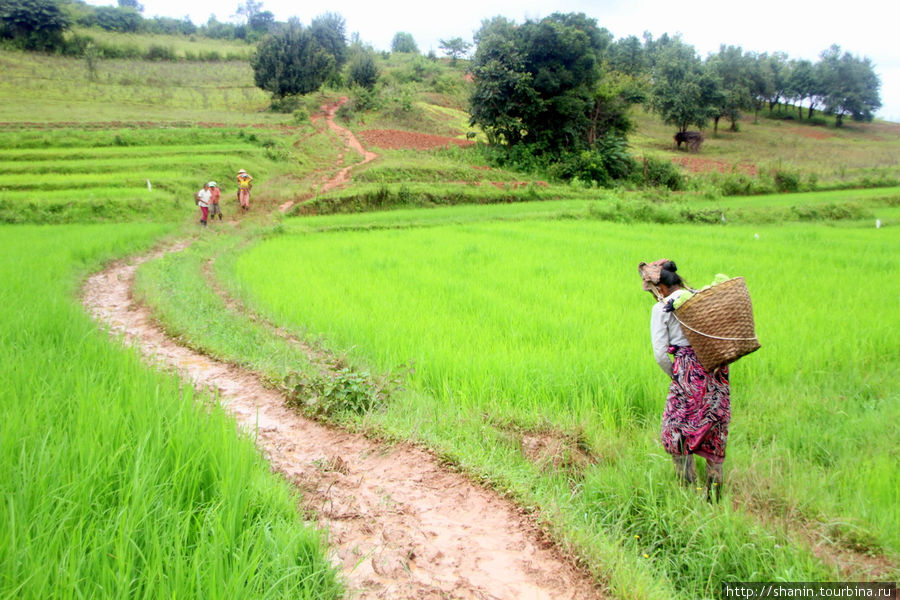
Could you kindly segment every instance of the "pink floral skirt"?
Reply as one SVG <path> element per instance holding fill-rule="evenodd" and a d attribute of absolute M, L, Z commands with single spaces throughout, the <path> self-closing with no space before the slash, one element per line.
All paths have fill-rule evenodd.
<path fill-rule="evenodd" d="M 703 368 L 691 347 L 672 347 L 668 350 L 674 357 L 674 375 L 669 391 L 662 419 L 661 440 L 666 451 L 671 454 L 696 454 L 713 462 L 724 462 L 730 415 L 730 388 L 727 365 L 711 374 Z"/>

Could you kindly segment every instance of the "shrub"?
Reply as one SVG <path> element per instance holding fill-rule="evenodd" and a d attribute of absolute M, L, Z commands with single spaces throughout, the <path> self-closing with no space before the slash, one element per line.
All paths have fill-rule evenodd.
<path fill-rule="evenodd" d="M 557 163 L 551 167 L 551 175 L 564 180 L 572 180 L 591 181 L 605 187 L 611 186 L 618 180 L 624 180 L 637 170 L 637 162 L 627 153 L 627 144 L 624 138 L 612 135 L 606 135 L 598 141 L 594 150 L 587 150 L 577 153 L 567 153 L 562 155 Z"/>
<path fill-rule="evenodd" d="M 664 187 L 674 191 L 680 190 L 684 189 L 684 178 L 677 166 L 668 160 L 651 157 L 644 157 L 639 169 L 636 171 L 637 177 L 635 178 L 638 183 L 649 186 L 658 187 Z"/>
<path fill-rule="evenodd" d="M 287 114 L 292 113 L 301 109 L 305 109 L 302 95 L 297 95 L 293 94 L 280 97 L 273 97 L 270 103 L 270 109 L 275 112 Z"/>
<path fill-rule="evenodd" d="M 358 111 L 363 112 L 380 108 L 379 95 L 373 90 L 367 89 L 363 87 L 352 87 L 350 102 L 354 111 Z"/>
<path fill-rule="evenodd" d="M 177 61 L 177 56 L 173 47 L 169 47 L 151 44 L 144 55 L 144 59 L 152 61 Z"/>
<path fill-rule="evenodd" d="M 356 55 L 350 63 L 348 69 L 348 85 L 355 86 L 371 91 L 374 87 L 377 81 L 379 74 L 372 54 L 367 52 Z"/>
<path fill-rule="evenodd" d="M 290 373 L 283 381 L 282 386 L 289 394 L 288 404 L 299 408 L 309 415 L 316 417 L 338 417 L 344 414 L 363 414 L 382 407 L 386 404 L 391 393 L 400 388 L 401 379 L 388 376 L 376 377 L 365 371 L 357 371 L 343 365 L 330 374 L 322 374 Z"/>
<path fill-rule="evenodd" d="M 310 118 L 309 112 L 305 106 L 301 106 L 293 111 L 292 115 L 294 123 L 298 125 L 308 122 Z"/>
<path fill-rule="evenodd" d="M 797 173 L 785 171 L 775 171 L 773 177 L 776 189 L 780 192 L 796 192 L 800 189 L 801 181 L 801 176 Z"/>

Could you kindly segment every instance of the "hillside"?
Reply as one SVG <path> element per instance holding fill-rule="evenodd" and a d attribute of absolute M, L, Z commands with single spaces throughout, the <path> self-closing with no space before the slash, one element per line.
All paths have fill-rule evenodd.
<path fill-rule="evenodd" d="M 238 44 L 214 57 L 204 40 L 109 36 L 103 44 L 170 48 L 176 60 L 84 59 L 0 50 L 0 122 L 9 134 L 0 152 L 0 238 L 4 247 L 3 381 L 0 490 L 8 500 L 0 532 L 0 596 L 42 599 L 70 589 L 73 596 L 246 598 L 549 597 L 688 600 L 725 597 L 723 584 L 736 581 L 890 581 L 900 572 L 900 484 L 896 467 L 900 345 L 896 339 L 900 208 L 900 124 L 798 122 L 786 114 L 744 116 L 737 131 L 708 132 L 698 153 L 673 148 L 672 128 L 637 106 L 628 149 L 645 171 L 675 172 L 675 185 L 642 186 L 629 179 L 608 188 L 559 177 L 538 162 L 494 152 L 468 124 L 466 66 L 414 55 L 376 55 L 380 79 L 372 94 L 336 85 L 270 106 Z M 652 297 L 641 289 L 637 263 L 670 256 L 697 288 L 721 273 L 746 278 L 762 349 L 732 365 L 732 414 L 724 490 L 679 485 L 658 436 L 669 381 L 654 363 L 646 332 Z M 200 227 L 193 193 L 211 179 L 221 187 L 224 218 Z M 236 207 L 234 175 L 242 167 L 254 176 L 250 211 Z"/>

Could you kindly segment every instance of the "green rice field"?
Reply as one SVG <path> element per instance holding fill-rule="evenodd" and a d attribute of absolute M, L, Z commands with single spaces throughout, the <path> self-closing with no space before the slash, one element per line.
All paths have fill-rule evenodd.
<path fill-rule="evenodd" d="M 283 233 L 256 244 L 232 262 L 231 283 L 253 308 L 351 357 L 361 368 L 400 372 L 413 366 L 406 388 L 381 411 L 367 414 L 364 424 L 393 436 L 419 440 L 546 515 L 586 555 L 600 556 L 594 567 L 611 570 L 612 588 L 633 586 L 638 573 L 652 573 L 649 595 L 692 598 L 714 595 L 725 580 L 829 580 L 839 576 L 834 560 L 812 555 L 809 537 L 825 536 L 837 547 L 896 556 L 900 547 L 900 479 L 896 468 L 900 345 L 893 334 L 900 324 L 893 302 L 900 291 L 896 278 L 900 237 L 870 224 L 841 227 L 803 225 L 737 227 L 605 223 L 593 219 L 535 218 L 547 205 L 524 205 L 503 210 L 486 207 L 482 221 L 472 215 L 481 209 L 436 209 L 432 224 L 416 227 L 417 211 L 402 211 L 383 217 L 374 229 L 353 230 L 353 217 L 308 219 L 284 224 Z M 650 352 L 648 322 L 652 296 L 641 291 L 636 264 L 663 256 L 675 259 L 688 282 L 701 287 L 720 272 L 747 278 L 763 348 L 732 366 L 733 416 L 726 471 L 729 485 L 724 506 L 708 506 L 701 497 L 678 489 L 656 437 L 667 385 Z M 570 461 L 549 469 L 523 452 L 523 438 L 542 433 L 572 441 Z M 458 214 L 470 219 L 453 225 Z"/>
<path fill-rule="evenodd" d="M 247 45 L 92 32 L 103 45 L 171 48 L 177 61 L 98 60 L 0 50 L 0 120 L 8 134 L 0 151 L 0 302 L 0 412 L 0 598 L 337 598 L 346 596 L 314 517 L 298 510 L 298 490 L 279 477 L 212 396 L 143 363 L 135 351 L 109 338 L 79 304 L 81 282 L 110 261 L 139 254 L 166 239 L 190 240 L 189 246 L 139 267 L 132 299 L 147 306 L 167 332 L 195 350 L 252 371 L 315 419 L 386 442 L 410 442 L 513 502 L 559 550 L 592 575 L 606 597 L 623 600 L 720 599 L 724 581 L 896 581 L 900 573 L 900 343 L 899 128 L 887 122 L 816 127 L 762 118 L 707 138 L 700 154 L 673 152 L 670 127 L 636 106 L 630 152 L 683 164 L 684 188 L 605 189 L 490 165 L 486 154 L 460 148 L 421 150 L 369 147 L 379 158 L 355 167 L 348 185 L 319 194 L 323 182 L 360 159 L 333 130 L 305 115 L 356 90 L 329 87 L 304 99 L 295 114 L 270 111 L 268 95 L 254 86 Z M 705 489 L 680 487 L 658 435 L 668 382 L 653 359 L 649 336 L 650 293 L 642 292 L 636 265 L 663 257 L 674 259 L 688 283 L 701 288 L 719 273 L 746 277 L 762 348 L 731 366 L 732 416 L 722 502 L 708 503 Z M 465 69 L 411 55 L 380 56 L 379 107 L 367 112 L 348 105 L 340 122 L 363 138 L 368 128 L 467 136 Z M 291 382 L 329 378 L 338 363 L 356 393 L 381 385 L 372 408 L 338 404 L 325 411 L 292 396 Z M 222 185 L 225 219 L 198 230 L 193 193 L 209 179 Z M 254 175 L 252 212 L 237 213 L 232 178 L 239 167 Z M 770 195 L 786 177 L 801 193 Z M 397 112 L 397 98 L 410 98 L 413 110 Z M 287 215 L 276 210 L 285 201 L 297 202 Z"/>
<path fill-rule="evenodd" d="M 340 593 L 333 570 L 323 554 L 320 534 L 297 519 L 297 496 L 285 483 L 274 480 L 250 437 L 236 434 L 233 421 L 211 398 L 185 386 L 173 375 L 161 374 L 142 363 L 137 353 L 112 343 L 74 298 L 80 278 L 106 261 L 143 250 L 172 229 L 171 225 L 0 226 L 0 234 L 6 258 L 0 266 L 2 312 L 0 316 L 0 375 L 4 383 L 0 395 L 0 494 L 4 498 L 0 529 L 0 595 L 5 598 L 338 598 Z"/>
<path fill-rule="evenodd" d="M 186 218 L 196 212 L 192 194 L 209 180 L 217 181 L 223 190 L 224 202 L 234 201 L 234 173 L 242 167 L 262 178 L 285 171 L 277 164 L 289 156 L 302 166 L 304 158 L 292 154 L 292 136 L 307 132 L 304 128 L 284 131 L 255 127 L 203 127 L 188 123 L 102 123 L 94 126 L 48 127 L 26 126 L 17 130 L 14 138 L 0 153 L 0 222 L 19 223 L 67 223 L 83 221 L 129 221 L 140 218 L 164 221 Z M 284 185 L 274 194 L 294 192 L 295 185 Z"/>

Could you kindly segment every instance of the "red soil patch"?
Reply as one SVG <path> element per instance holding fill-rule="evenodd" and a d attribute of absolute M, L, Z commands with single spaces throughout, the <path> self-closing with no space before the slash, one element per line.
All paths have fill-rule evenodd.
<path fill-rule="evenodd" d="M 368 130 L 358 133 L 368 145 L 389 149 L 406 149 L 425 150 L 442 147 L 447 147 L 452 144 L 462 147 L 472 145 L 474 141 L 421 133 L 392 130 Z"/>
<path fill-rule="evenodd" d="M 749 175 L 754 176 L 758 174 L 758 169 L 756 165 L 748 164 L 738 164 L 734 165 L 723 161 L 716 160 L 697 157 L 673 157 L 672 162 L 680 165 L 686 168 L 690 173 L 703 173 L 713 171 L 724 173 L 735 171 Z"/>

